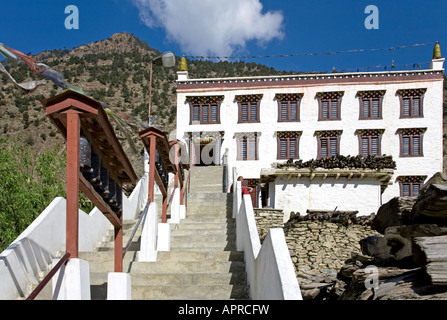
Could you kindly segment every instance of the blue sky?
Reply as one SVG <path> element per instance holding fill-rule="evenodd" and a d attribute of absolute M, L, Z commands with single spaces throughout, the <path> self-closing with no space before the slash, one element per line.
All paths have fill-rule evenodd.
<path fill-rule="evenodd" d="M 276 0 L 41 0 L 2 1 L 0 8 L 0 27 L 2 31 L 0 42 L 12 48 L 28 53 L 37 53 L 45 50 L 70 48 L 105 39 L 118 32 L 130 32 L 146 42 L 152 47 L 161 51 L 173 51 L 180 56 L 251 56 L 288 55 L 307 53 L 334 52 L 358 49 L 379 49 L 440 41 L 442 52 L 447 52 L 447 0 L 321 0 L 317 1 L 299 0 L 290 1 Z M 381 50 L 358 53 L 346 53 L 292 57 L 245 59 L 240 60 L 260 63 L 285 71 L 332 71 L 333 66 L 338 70 L 354 71 L 365 68 L 372 71 L 382 71 L 385 65 L 390 68 L 393 58 L 393 50 Z M 434 48 L 430 45 L 394 50 L 394 64 L 397 69 L 413 68 L 414 63 L 420 64 L 422 68 L 427 68 Z M 65 9 L 70 4 L 79 8 L 79 30 L 66 30 L 64 23 L 66 18 Z M 379 29 L 367 29 L 364 22 L 370 14 L 365 14 L 365 8 L 369 5 L 375 5 L 379 11 Z"/>

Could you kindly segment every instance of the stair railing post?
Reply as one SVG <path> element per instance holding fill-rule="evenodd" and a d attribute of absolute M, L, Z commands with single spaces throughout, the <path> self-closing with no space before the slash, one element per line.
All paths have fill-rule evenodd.
<path fill-rule="evenodd" d="M 114 268 L 115 272 L 123 272 L 123 226 L 122 228 L 123 220 L 123 216 L 122 212 L 119 216 L 120 221 L 120 225 L 114 227 L 114 263 L 115 267 Z"/>
<path fill-rule="evenodd" d="M 67 202 L 66 213 L 66 253 L 70 253 L 70 258 L 78 258 L 79 242 L 79 221 L 78 217 L 79 213 L 79 185 L 80 165 L 79 161 L 80 157 L 80 119 L 79 112 L 71 110 L 66 112 L 67 118 L 67 183 L 66 198 Z"/>
<path fill-rule="evenodd" d="M 150 203 L 154 202 L 154 189 L 155 177 L 155 173 L 156 167 L 155 169 L 156 155 L 156 137 L 151 135 L 150 140 L 149 161 L 149 175 L 148 198 Z"/>

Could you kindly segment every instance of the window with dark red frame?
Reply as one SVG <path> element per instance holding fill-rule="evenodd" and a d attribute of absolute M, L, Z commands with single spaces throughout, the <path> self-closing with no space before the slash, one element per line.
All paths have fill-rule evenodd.
<path fill-rule="evenodd" d="M 398 90 L 397 93 L 400 98 L 400 118 L 414 118 L 423 117 L 423 99 L 426 91 L 425 87 L 424 89 L 410 89 Z"/>
<path fill-rule="evenodd" d="M 195 97 L 188 97 L 186 98 L 190 105 L 190 124 L 220 124 L 220 106 L 224 96 L 204 96 L 206 97 L 198 96 Z"/>
<path fill-rule="evenodd" d="M 359 155 L 364 156 L 372 156 L 381 154 L 381 138 L 384 131 L 383 129 L 364 129 L 362 130 L 357 130 L 356 133 L 359 138 Z"/>
<path fill-rule="evenodd" d="M 297 93 L 293 94 L 276 94 L 276 98 L 278 102 L 278 122 L 296 122 L 300 121 L 300 105 L 303 94 L 301 93 Z"/>
<path fill-rule="evenodd" d="M 260 123 L 260 101 L 264 95 L 260 94 L 258 95 L 244 95 L 236 96 L 236 100 L 238 103 L 238 123 Z"/>
<path fill-rule="evenodd" d="M 422 186 L 424 182 L 427 177 L 425 176 L 399 176 L 397 179 L 400 189 L 400 196 L 403 197 L 417 197 Z"/>
<path fill-rule="evenodd" d="M 318 99 L 319 107 L 319 114 L 318 121 L 335 120 L 341 120 L 341 102 L 344 92 L 319 92 L 316 97 Z"/>
<path fill-rule="evenodd" d="M 235 136 L 237 140 L 237 161 L 254 160 L 258 160 L 258 145 L 259 133 L 236 133 Z"/>
<path fill-rule="evenodd" d="M 398 131 L 400 138 L 400 157 L 419 157 L 423 156 L 423 135 L 427 128 L 412 128 L 410 129 L 399 129 Z"/>
<path fill-rule="evenodd" d="M 318 140 L 318 151 L 317 158 L 326 158 L 338 155 L 340 148 L 340 137 L 343 131 L 339 130 L 332 130 L 330 131 L 317 131 L 315 134 Z"/>
<path fill-rule="evenodd" d="M 286 132 L 277 132 L 277 159 L 295 159 L 299 158 L 299 139 L 302 133 L 297 131 L 292 132 L 291 130 Z"/>
<path fill-rule="evenodd" d="M 383 97 L 386 91 L 382 90 L 376 90 L 374 91 L 360 91 L 356 94 L 359 98 L 360 105 L 359 116 L 359 120 L 363 120 L 382 119 L 382 107 Z"/>

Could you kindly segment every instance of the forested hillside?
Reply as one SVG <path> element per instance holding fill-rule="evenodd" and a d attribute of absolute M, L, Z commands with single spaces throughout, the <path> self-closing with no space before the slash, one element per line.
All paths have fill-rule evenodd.
<path fill-rule="evenodd" d="M 3 72 L 0 81 L 0 252 L 24 230 L 44 209 L 57 196 L 65 196 L 65 140 L 48 119 L 40 100 L 59 94 L 64 91 L 50 81 L 31 92 L 25 92 L 12 83 Z M 149 61 L 161 53 L 133 35 L 121 32 L 105 40 L 80 46 L 72 50 L 60 49 L 39 53 L 32 56 L 37 62 L 44 63 L 65 76 L 64 81 L 83 90 L 90 96 L 107 104 L 116 113 L 134 117 L 147 124 L 149 89 Z M 175 128 L 177 67 L 165 68 L 154 65 L 151 115 L 158 118 L 156 126 L 168 133 Z M 272 68 L 253 63 L 231 62 L 188 61 L 188 66 L 191 77 L 213 77 L 272 75 L 280 73 Z M 119 123 L 113 121 L 118 136 L 137 173 L 142 174 L 142 153 L 143 147 L 138 137 L 138 131 L 144 128 L 127 122 L 124 116 Z M 32 74 L 26 63 L 11 65 L 4 63 L 6 69 L 18 83 L 37 79 L 46 80 L 41 74 Z M 86 210 L 91 209 L 91 204 L 82 196 L 80 205 Z"/>

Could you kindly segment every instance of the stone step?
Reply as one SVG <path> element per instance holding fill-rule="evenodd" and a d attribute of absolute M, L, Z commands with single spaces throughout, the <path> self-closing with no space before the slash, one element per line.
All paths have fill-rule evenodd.
<path fill-rule="evenodd" d="M 187 212 L 187 217 L 190 219 L 199 220 L 213 218 L 231 218 L 232 215 L 228 212 L 221 212 L 209 211 L 206 211 L 202 212 L 198 212 L 190 213 L 192 212 Z"/>
<path fill-rule="evenodd" d="M 207 223 L 206 221 L 211 219 L 203 220 L 205 219 L 200 219 L 200 222 L 194 223 L 183 223 L 183 219 L 180 224 L 171 224 L 171 232 L 175 230 L 226 230 L 228 226 L 229 228 L 233 230 L 232 226 L 236 225 L 235 224 L 234 222 L 226 222 L 225 219 L 220 219 L 219 218 L 220 222 L 211 222 Z"/>
<path fill-rule="evenodd" d="M 187 209 L 190 210 L 194 210 L 198 209 L 199 210 L 204 208 L 207 209 L 225 209 L 225 210 L 229 207 L 225 201 L 216 201 L 212 200 L 211 202 L 204 202 L 203 202 L 202 198 L 201 201 L 188 201 L 187 205 Z"/>
<path fill-rule="evenodd" d="M 97 247 L 95 252 L 101 252 L 114 250 L 115 244 L 114 246 L 114 242 L 110 242 L 108 241 L 106 242 L 102 242 L 99 247 Z M 137 251 L 141 250 L 140 249 L 140 242 L 136 240 L 140 239 L 138 238 L 139 239 L 135 239 L 135 241 L 132 241 L 128 249 L 128 252 Z M 123 250 L 127 243 L 124 240 L 123 243 Z"/>
<path fill-rule="evenodd" d="M 240 251 L 197 251 L 193 252 L 173 250 L 169 252 L 159 252 L 157 257 L 157 261 L 169 262 L 170 261 L 214 261 L 218 262 L 239 261 L 244 262 L 244 253 Z"/>
<path fill-rule="evenodd" d="M 223 166 L 192 166 L 189 171 L 191 172 L 191 176 L 193 176 L 202 173 L 207 173 L 222 174 L 223 172 Z"/>
<path fill-rule="evenodd" d="M 218 192 L 214 193 L 189 193 L 188 196 L 188 204 L 189 202 L 200 201 L 217 201 L 215 200 L 227 201 L 227 198 L 228 194 L 226 193 L 221 193 L 223 192 L 217 193 Z"/>
<path fill-rule="evenodd" d="M 184 242 L 180 242 L 182 243 L 177 242 L 171 243 L 171 250 L 177 249 L 188 250 L 220 250 L 224 251 L 229 250 L 235 250 L 236 248 L 236 242 L 234 241 L 221 241 L 223 242 L 213 243 L 208 243 L 202 244 L 204 243 Z"/>
<path fill-rule="evenodd" d="M 170 262 L 159 261 L 155 262 L 132 262 L 130 271 L 132 274 L 141 273 L 217 273 L 240 272 L 245 271 L 245 263 L 240 261 L 214 262 L 216 261 L 192 261 Z"/>
<path fill-rule="evenodd" d="M 114 262 L 114 252 L 108 251 L 101 251 L 97 252 L 79 252 L 79 258 L 86 261 L 90 264 L 92 263 L 103 262 Z M 134 260 L 136 252 L 128 251 L 123 260 L 123 265 L 128 265 Z"/>
<path fill-rule="evenodd" d="M 147 274 L 139 273 L 137 274 L 131 273 L 131 283 L 139 286 L 152 285 L 168 285 L 172 286 L 177 285 L 207 285 L 211 284 L 222 285 L 246 285 L 247 277 L 245 272 L 240 273 L 165 273 Z"/>
<path fill-rule="evenodd" d="M 215 235 L 209 235 L 205 236 L 201 234 L 191 235 L 178 235 L 172 232 L 171 237 L 171 245 L 179 242 L 182 243 L 188 243 L 186 242 L 193 243 L 198 245 L 202 244 L 204 245 L 211 242 L 214 243 L 222 243 L 228 241 L 236 241 L 236 235 L 235 233 L 231 234 Z"/>
<path fill-rule="evenodd" d="M 248 291 L 246 285 L 181 285 L 179 286 L 175 285 L 173 286 L 132 286 L 132 298 L 136 300 L 209 300 L 246 299 L 248 295 Z"/>
<path fill-rule="evenodd" d="M 223 193 L 222 184 L 217 182 L 217 183 L 210 181 L 196 181 L 195 183 L 191 183 L 190 193 L 193 194 L 193 193 L 202 192 L 202 191 L 206 193 Z"/>
<path fill-rule="evenodd" d="M 216 236 L 233 235 L 235 234 L 235 230 L 226 230 L 226 228 L 218 229 L 209 229 L 205 228 L 207 229 L 175 229 L 171 230 L 171 236 L 191 236 L 199 234 L 205 237 L 208 236 Z"/>
<path fill-rule="evenodd" d="M 199 203 L 189 202 L 187 206 L 187 212 L 192 213 L 196 211 L 214 211 L 227 212 L 229 208 L 227 206 L 225 203 L 221 203 L 216 201 L 217 202 L 212 202 L 204 204 Z"/>

